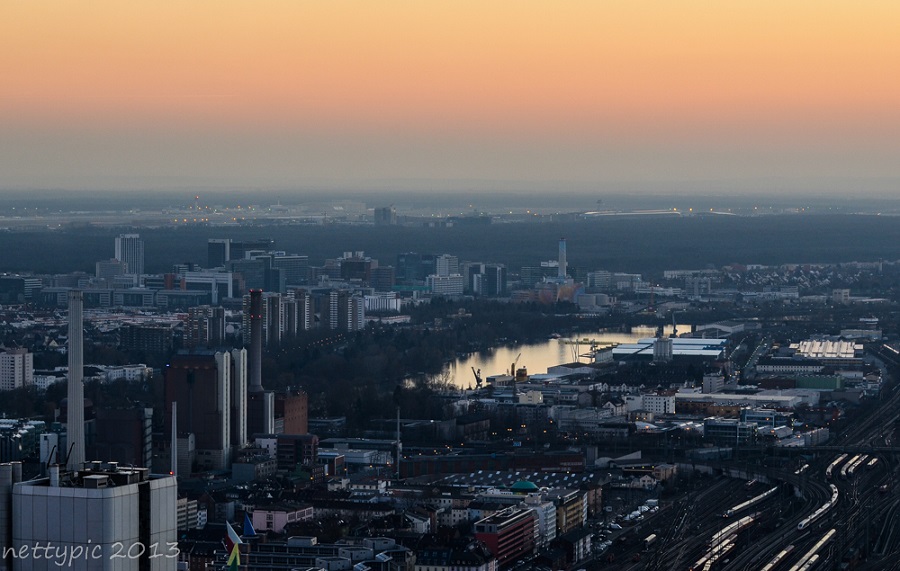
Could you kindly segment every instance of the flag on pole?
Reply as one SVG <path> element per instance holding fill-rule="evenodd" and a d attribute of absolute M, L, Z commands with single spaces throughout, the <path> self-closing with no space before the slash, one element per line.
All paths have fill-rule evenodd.
<path fill-rule="evenodd" d="M 251 521 L 249 514 L 245 512 L 244 526 L 243 531 L 243 536 L 248 537 L 255 537 L 256 533 Z"/>
<path fill-rule="evenodd" d="M 230 571 L 237 571 L 240 564 L 240 556 L 239 545 L 243 543 L 240 538 L 229 523 L 226 523 L 227 535 L 225 539 L 225 542 L 228 555 L 227 566 Z"/>

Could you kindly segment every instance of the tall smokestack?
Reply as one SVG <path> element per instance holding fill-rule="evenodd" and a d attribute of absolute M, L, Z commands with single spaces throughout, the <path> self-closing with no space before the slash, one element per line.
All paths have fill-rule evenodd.
<path fill-rule="evenodd" d="M 558 277 L 561 279 L 565 279 L 568 277 L 567 270 L 567 258 L 566 239 L 562 237 L 559 241 L 558 266 Z"/>
<path fill-rule="evenodd" d="M 81 291 L 71 290 L 68 297 L 68 360 L 67 431 L 68 449 L 67 466 L 69 470 L 81 470 L 85 459 L 83 364 L 83 295 Z"/>
<path fill-rule="evenodd" d="M 171 434 L 171 441 L 170 470 L 172 475 L 177 477 L 178 473 L 178 465 L 177 461 L 178 457 L 178 446 L 177 444 L 178 440 L 177 417 L 177 402 L 172 402 L 172 409 Z"/>
<path fill-rule="evenodd" d="M 251 368 L 249 392 L 262 392 L 261 371 L 262 335 L 262 290 L 250 290 L 250 309 L 251 339 L 250 364 Z"/>

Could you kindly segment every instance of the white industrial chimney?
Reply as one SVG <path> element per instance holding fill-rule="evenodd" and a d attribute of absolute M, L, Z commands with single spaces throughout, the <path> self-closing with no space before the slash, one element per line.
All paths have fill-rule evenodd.
<path fill-rule="evenodd" d="M 83 295 L 81 291 L 71 290 L 68 297 L 68 378 L 67 409 L 67 445 L 68 451 L 67 466 L 70 471 L 81 470 L 85 459 L 83 365 Z"/>

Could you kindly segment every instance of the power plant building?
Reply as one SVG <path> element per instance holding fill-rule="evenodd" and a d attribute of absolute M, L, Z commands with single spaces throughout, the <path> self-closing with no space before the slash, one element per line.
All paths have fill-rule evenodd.
<path fill-rule="evenodd" d="M 204 354 L 176 355 L 165 369 L 165 391 L 167 418 L 167 436 L 171 437 L 170 427 L 173 402 L 180 403 L 176 424 L 180 439 L 183 434 L 194 434 L 196 449 L 196 463 L 199 470 L 224 470 L 229 468 L 231 463 L 232 415 L 232 363 L 231 354 L 227 352 L 211 352 Z"/>

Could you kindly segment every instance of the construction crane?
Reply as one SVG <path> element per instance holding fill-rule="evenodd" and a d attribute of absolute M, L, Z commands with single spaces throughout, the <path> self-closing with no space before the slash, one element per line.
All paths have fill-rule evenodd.
<path fill-rule="evenodd" d="M 516 375 L 516 366 L 522 354 L 521 355 L 521 351 L 517 356 L 513 363 L 512 363 L 510 371 L 510 376 L 515 377 Z"/>
<path fill-rule="evenodd" d="M 480 389 L 482 387 L 483 381 L 483 380 L 480 374 L 481 373 L 480 369 L 476 370 L 473 366 L 472 371 L 474 375 L 476 382 L 476 389 Z"/>
<path fill-rule="evenodd" d="M 671 337 L 675 338 L 676 336 L 677 338 L 677 328 L 675 316 L 676 316 L 676 311 L 672 311 L 672 325 L 673 327 Z"/>

